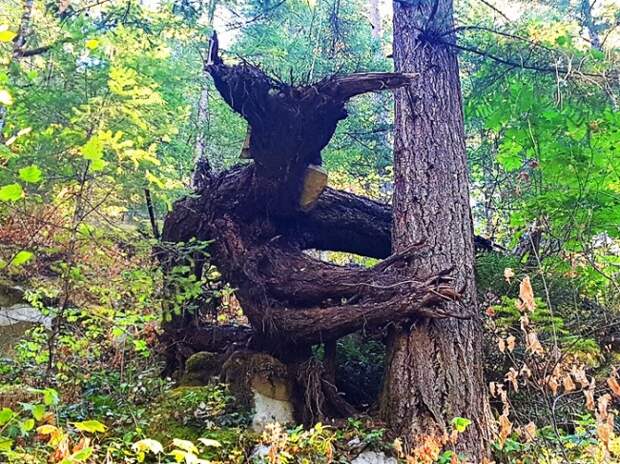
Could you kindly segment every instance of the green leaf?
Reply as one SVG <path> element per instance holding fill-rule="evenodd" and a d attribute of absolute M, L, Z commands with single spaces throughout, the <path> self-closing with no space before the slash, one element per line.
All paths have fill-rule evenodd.
<path fill-rule="evenodd" d="M 6 106 L 9 106 L 13 104 L 13 99 L 11 95 L 8 91 L 4 89 L 0 89 L 0 104 L 2 104 Z"/>
<path fill-rule="evenodd" d="M 74 422 L 73 425 L 80 431 L 90 433 L 105 432 L 107 427 L 102 423 L 96 420 L 89 420 L 85 421 L 79 422 Z"/>
<path fill-rule="evenodd" d="M 11 451 L 13 443 L 13 440 L 7 437 L 1 436 L 0 437 L 0 452 L 4 452 Z"/>
<path fill-rule="evenodd" d="M 46 411 L 45 405 L 38 404 L 32 407 L 31 413 L 36 421 L 40 421 L 44 416 Z"/>
<path fill-rule="evenodd" d="M 55 405 L 59 403 L 59 396 L 57 391 L 51 388 L 48 388 L 43 390 L 44 400 L 44 404 L 48 406 L 50 406 Z"/>
<path fill-rule="evenodd" d="M 461 433 L 465 431 L 470 424 L 473 423 L 469 419 L 461 417 L 455 417 L 451 422 L 457 432 Z"/>
<path fill-rule="evenodd" d="M 0 31 L 0 42 L 9 42 L 13 40 L 16 36 L 17 35 L 15 32 L 5 29 L 1 30 Z"/>
<path fill-rule="evenodd" d="M 76 463 L 83 462 L 87 461 L 93 452 L 93 448 L 87 447 L 78 451 L 63 459 L 59 464 L 71 464 Z"/>
<path fill-rule="evenodd" d="M 25 420 L 20 423 L 20 429 L 22 433 L 24 435 L 33 429 L 35 424 L 35 420 L 31 418 Z"/>
<path fill-rule="evenodd" d="M 26 263 L 27 262 L 33 257 L 33 253 L 29 251 L 23 250 L 17 253 L 10 262 L 9 265 L 12 266 L 21 266 L 21 265 Z"/>
<path fill-rule="evenodd" d="M 99 137 L 95 135 L 90 138 L 85 145 L 81 147 L 81 152 L 84 158 L 85 159 L 93 161 L 96 160 L 101 159 L 103 155 L 103 147 L 104 149 L 103 141 Z"/>
<path fill-rule="evenodd" d="M 91 161 L 90 168 L 93 171 L 100 171 L 105 167 L 107 163 L 102 159 L 96 159 Z"/>
<path fill-rule="evenodd" d="M 30 165 L 19 170 L 19 176 L 22 181 L 29 183 L 37 183 L 41 181 L 42 177 L 42 171 L 35 165 Z"/>
<path fill-rule="evenodd" d="M 16 201 L 20 199 L 24 196 L 24 192 L 20 184 L 14 183 L 0 187 L 0 201 L 8 202 L 11 201 Z"/>
<path fill-rule="evenodd" d="M 9 408 L 6 407 L 1 410 L 0 411 L 0 425 L 3 425 L 10 421 L 14 416 L 15 415 L 13 411 Z"/>

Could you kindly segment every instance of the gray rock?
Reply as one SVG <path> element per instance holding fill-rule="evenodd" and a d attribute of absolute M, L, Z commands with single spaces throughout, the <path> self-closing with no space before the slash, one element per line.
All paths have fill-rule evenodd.
<path fill-rule="evenodd" d="M 25 303 L 20 303 L 7 307 L 0 307 L 0 354 L 11 358 L 14 354 L 14 348 L 28 330 L 40 324 L 49 330 L 52 325 L 52 318 L 45 316 L 37 309 Z"/>
<path fill-rule="evenodd" d="M 351 461 L 351 464 L 397 464 L 397 460 L 393 457 L 388 457 L 382 452 L 369 451 L 365 451 L 359 455 Z"/>
<path fill-rule="evenodd" d="M 52 318 L 45 316 L 37 309 L 27 304 L 17 304 L 4 308 L 0 308 L 0 327 L 15 325 L 21 323 L 25 323 L 42 324 L 46 329 L 51 329 Z"/>
<path fill-rule="evenodd" d="M 254 463 L 259 464 L 265 463 L 271 447 L 263 444 L 259 444 L 254 447 L 250 456 L 250 462 Z"/>
<path fill-rule="evenodd" d="M 252 421 L 252 429 L 256 432 L 260 432 L 264 431 L 267 425 L 273 423 L 278 423 L 284 425 L 294 423 L 293 412 L 293 405 L 291 401 L 275 399 L 265 395 L 258 391 L 254 390 L 254 415 Z"/>

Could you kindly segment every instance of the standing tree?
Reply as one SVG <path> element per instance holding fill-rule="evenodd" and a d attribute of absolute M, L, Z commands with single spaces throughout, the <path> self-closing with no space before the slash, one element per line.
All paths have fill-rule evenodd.
<path fill-rule="evenodd" d="M 454 417 L 462 417 L 473 421 L 460 440 L 459 449 L 465 450 L 479 463 L 489 442 L 491 422 L 483 375 L 481 326 L 478 318 L 474 272 L 474 236 L 469 200 L 463 116 L 457 56 L 452 46 L 454 25 L 452 0 L 420 0 L 394 3 L 394 57 L 396 71 L 419 74 L 419 78 L 396 92 L 395 128 L 395 177 L 393 239 L 393 251 L 398 253 L 415 243 L 428 241 L 434 252 L 421 257 L 409 271 L 411 275 L 452 267 L 455 286 L 463 296 L 460 300 L 446 304 L 450 312 L 462 318 L 438 319 L 420 317 L 393 330 L 389 340 L 387 370 L 382 401 L 383 415 L 393 431 L 413 445 L 421 438 L 444 435 Z"/>

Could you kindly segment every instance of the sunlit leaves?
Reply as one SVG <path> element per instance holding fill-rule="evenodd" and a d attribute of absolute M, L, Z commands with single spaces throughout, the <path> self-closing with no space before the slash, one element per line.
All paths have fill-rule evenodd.
<path fill-rule="evenodd" d="M 14 266 L 20 266 L 26 263 L 32 259 L 33 257 L 33 253 L 29 251 L 23 250 L 22 250 L 15 254 L 15 255 L 10 262 L 9 265 Z"/>
<path fill-rule="evenodd" d="M 30 165 L 19 170 L 19 176 L 22 181 L 29 183 L 39 183 L 42 179 L 42 172 L 37 165 Z"/>
<path fill-rule="evenodd" d="M 0 42 L 10 42 L 15 38 L 17 34 L 14 32 L 7 29 L 9 28 L 5 25 L 1 25 L 3 26 L 0 26 Z"/>
<path fill-rule="evenodd" d="M 84 159 L 88 160 L 91 162 L 90 166 L 93 171 L 100 171 L 105 167 L 106 163 L 103 159 L 104 149 L 104 144 L 102 140 L 98 135 L 93 135 L 81 149 L 82 154 Z"/>
<path fill-rule="evenodd" d="M 21 199 L 24 195 L 23 189 L 20 184 L 14 183 L 0 187 L 0 201 L 5 202 L 13 202 Z"/>
<path fill-rule="evenodd" d="M 77 430 L 84 432 L 90 433 L 105 432 L 107 428 L 104 424 L 96 420 L 86 420 L 88 421 L 77 422 L 73 423 Z"/>
<path fill-rule="evenodd" d="M 100 43 L 98 39 L 90 39 L 85 42 L 85 47 L 88 49 L 92 50 L 96 49 L 99 45 Z"/>
<path fill-rule="evenodd" d="M 145 451 L 149 451 L 154 454 L 159 454 L 163 452 L 163 446 L 159 441 L 151 439 L 143 439 L 136 442 L 131 446 L 133 450 L 139 453 L 144 453 Z"/>
<path fill-rule="evenodd" d="M 5 407 L 0 410 L 0 426 L 1 426 L 5 424 L 11 420 L 14 416 L 14 412 L 9 408 Z"/>
<path fill-rule="evenodd" d="M 5 89 L 0 89 L 0 104 L 5 106 L 9 106 L 13 104 L 13 99 L 10 93 Z"/>

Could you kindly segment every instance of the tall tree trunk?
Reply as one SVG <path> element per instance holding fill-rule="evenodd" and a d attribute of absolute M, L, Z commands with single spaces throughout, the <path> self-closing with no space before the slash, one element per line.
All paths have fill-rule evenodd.
<path fill-rule="evenodd" d="M 396 91 L 395 126 L 395 178 L 393 238 L 393 251 L 397 252 L 425 239 L 433 251 L 416 262 L 417 272 L 423 271 L 429 274 L 434 270 L 452 267 L 455 286 L 463 296 L 460 302 L 446 302 L 451 313 L 476 313 L 477 307 L 474 273 L 473 227 L 469 203 L 464 127 L 457 56 L 452 48 L 436 43 L 432 38 L 454 29 L 452 0 L 420 0 L 413 2 L 394 2 L 394 57 L 396 71 L 419 73 L 420 77 L 405 88 Z M 425 437 L 442 435 L 450 429 L 450 421 L 456 417 L 465 417 L 473 422 L 460 437 L 456 448 L 475 462 L 481 462 L 487 453 L 491 423 L 482 366 L 481 327 L 478 320 L 432 319 L 417 317 L 411 324 L 399 326 L 392 330 L 388 346 L 388 361 L 382 401 L 382 412 L 392 431 L 404 439 L 406 446 L 415 447 Z"/>

